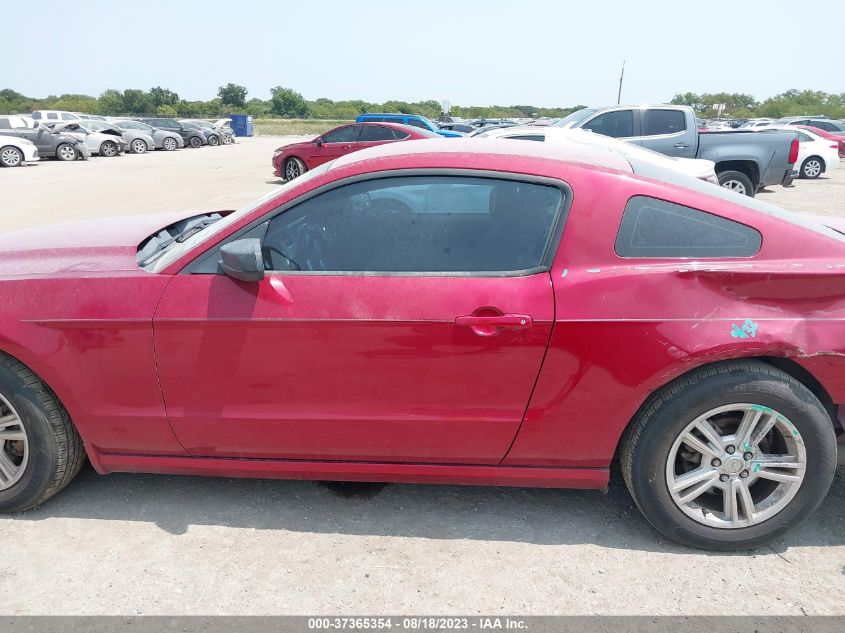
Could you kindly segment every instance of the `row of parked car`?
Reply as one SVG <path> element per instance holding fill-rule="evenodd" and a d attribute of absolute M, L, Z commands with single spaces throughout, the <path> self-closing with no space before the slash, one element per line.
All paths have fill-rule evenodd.
<path fill-rule="evenodd" d="M 199 148 L 204 145 L 215 146 L 231 144 L 235 141 L 230 119 L 205 120 L 199 119 L 176 119 L 165 117 L 111 117 L 71 112 L 39 110 L 27 115 L 0 115 L 0 167 L 14 167 L 43 158 L 53 158 L 63 161 L 86 159 L 92 156 L 114 157 L 126 152 L 139 154 L 155 150 L 172 151 L 185 147 Z"/>
<path fill-rule="evenodd" d="M 523 122 L 508 120 L 468 122 L 473 131 L 468 133 L 456 129 L 454 121 L 439 124 L 419 115 L 381 113 L 360 115 L 355 123 L 338 127 L 310 141 L 280 147 L 274 153 L 272 160 L 275 176 L 289 180 L 344 154 L 375 145 L 403 140 L 462 137 L 499 138 L 545 142 L 556 142 L 570 138 L 561 131 L 574 130 L 593 133 L 594 144 L 605 146 L 613 138 L 620 151 L 640 151 L 651 155 L 652 160 L 752 197 L 762 187 L 779 185 L 790 186 L 795 178 L 816 178 L 826 171 L 840 167 L 840 151 L 845 150 L 845 129 L 841 136 L 800 124 L 807 123 L 800 119 L 756 129 L 741 130 L 730 133 L 702 133 L 694 111 L 686 106 L 665 105 L 643 106 L 619 106 L 602 108 L 584 108 L 560 120 Z M 840 140 L 834 140 L 821 136 L 822 132 Z M 590 137 L 580 137 L 579 142 L 587 142 Z"/>

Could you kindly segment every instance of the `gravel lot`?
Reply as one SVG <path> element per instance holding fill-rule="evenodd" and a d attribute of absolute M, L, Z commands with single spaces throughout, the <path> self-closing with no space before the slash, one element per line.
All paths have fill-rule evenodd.
<path fill-rule="evenodd" d="M 327 485 L 318 483 L 131 475 L 98 476 L 88 466 L 64 492 L 32 512 L 0 518 L 0 538 L 5 544 L 0 560 L 1 614 L 312 614 L 317 613 L 668 614 L 845 614 L 845 472 L 840 469 L 829 497 L 813 518 L 772 547 L 731 555 L 701 553 L 666 542 L 642 519 L 618 479 L 607 494 L 596 492 L 440 486 Z M 27 168 L 0 170 L 0 228 L 88 217 L 181 209 L 208 210 L 237 207 L 278 185 L 270 172 L 270 154 L 283 138 L 252 138 L 233 146 L 63 164 L 48 160 Z M 775 187 L 760 197 L 795 211 L 845 215 L 845 171 L 841 170 L 816 182 L 800 181 L 791 189 Z"/>

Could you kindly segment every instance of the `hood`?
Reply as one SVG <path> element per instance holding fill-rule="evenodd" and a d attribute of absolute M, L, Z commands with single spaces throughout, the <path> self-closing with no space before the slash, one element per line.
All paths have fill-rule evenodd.
<path fill-rule="evenodd" d="M 175 222 L 197 215 L 197 211 L 187 212 L 176 212 L 101 218 L 68 223 L 38 226 L 0 233 L 0 277 L 86 273 L 102 273 L 124 271 L 140 272 L 136 262 L 137 247 L 143 240 L 159 230 Z"/>

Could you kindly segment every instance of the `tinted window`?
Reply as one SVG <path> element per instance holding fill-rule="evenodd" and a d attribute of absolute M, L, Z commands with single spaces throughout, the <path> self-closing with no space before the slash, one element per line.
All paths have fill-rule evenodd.
<path fill-rule="evenodd" d="M 0 129 L 11 129 L 11 125 L 8 119 L 2 118 L 0 118 Z"/>
<path fill-rule="evenodd" d="M 323 137 L 323 143 L 352 142 L 356 140 L 358 136 L 359 126 L 346 126 L 330 132 Z"/>
<path fill-rule="evenodd" d="M 425 123 L 418 119 L 409 118 L 406 124 L 412 126 L 428 130 L 430 129 Z"/>
<path fill-rule="evenodd" d="M 509 136 L 504 138 L 515 140 L 524 140 L 544 142 L 544 135 L 535 134 L 533 135 L 525 135 Z"/>
<path fill-rule="evenodd" d="M 814 140 L 811 137 L 806 134 L 802 132 L 798 132 L 798 138 L 799 142 L 810 142 Z"/>
<path fill-rule="evenodd" d="M 633 127 L 633 112 L 630 110 L 621 110 L 619 111 L 613 111 L 602 114 L 596 117 L 583 126 L 583 128 L 597 133 L 616 138 L 629 137 L 634 136 Z"/>
<path fill-rule="evenodd" d="M 755 229 L 724 218 L 683 206 L 643 196 L 635 196 L 626 205 L 615 246 L 616 253 L 623 257 L 684 258 L 697 257 L 749 257 L 758 253 L 761 243 L 761 236 Z"/>
<path fill-rule="evenodd" d="M 644 112 L 644 129 L 643 136 L 672 134 L 684 131 L 686 128 L 685 117 L 683 111 L 673 110 L 649 109 Z"/>
<path fill-rule="evenodd" d="M 549 186 L 486 178 L 420 176 L 382 179 L 347 185 L 319 195 L 276 216 L 271 222 L 264 241 L 265 266 L 269 269 L 335 272 L 509 272 L 541 267 L 561 207 L 562 195 L 560 189 Z"/>
<path fill-rule="evenodd" d="M 395 140 L 396 137 L 392 129 L 381 126 L 373 125 L 361 126 L 361 133 L 358 141 L 380 141 Z"/>
<path fill-rule="evenodd" d="M 50 120 L 58 120 L 58 117 L 56 113 L 47 113 L 47 117 L 46 118 Z"/>
<path fill-rule="evenodd" d="M 816 120 L 808 122 L 812 125 L 820 129 L 828 131 L 836 131 L 839 129 L 834 125 L 825 121 L 814 121 Z"/>
<path fill-rule="evenodd" d="M 402 140 L 406 139 L 410 136 L 410 132 L 405 132 L 401 130 L 391 128 L 391 132 L 393 133 L 395 139 Z"/>

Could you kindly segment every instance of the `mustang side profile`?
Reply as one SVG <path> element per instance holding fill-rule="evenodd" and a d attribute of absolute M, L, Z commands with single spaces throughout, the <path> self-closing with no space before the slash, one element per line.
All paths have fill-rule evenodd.
<path fill-rule="evenodd" d="M 3 232 L 0 241 L 0 511 L 21 511 L 43 502 L 71 481 L 86 455 L 99 473 L 137 472 L 326 480 L 444 483 L 602 489 L 608 486 L 611 463 L 619 459 L 625 482 L 646 518 L 661 532 L 686 545 L 716 549 L 750 548 L 774 539 L 811 514 L 824 498 L 834 476 L 845 388 L 845 235 L 827 226 L 608 148 L 512 140 L 459 139 L 390 143 L 343 156 L 303 174 L 245 209 L 200 215 L 141 215 Z"/>

